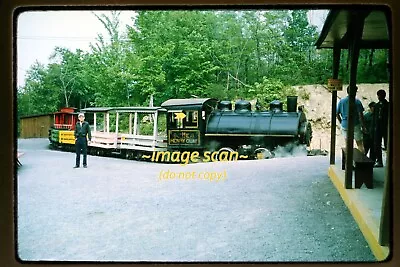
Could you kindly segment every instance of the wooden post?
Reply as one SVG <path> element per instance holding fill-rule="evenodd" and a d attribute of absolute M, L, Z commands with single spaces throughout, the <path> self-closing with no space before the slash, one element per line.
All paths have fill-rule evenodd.
<path fill-rule="evenodd" d="M 120 113 L 116 112 L 116 125 L 115 134 L 116 132 L 115 140 L 115 144 L 117 147 L 118 141 L 118 134 L 119 118 L 119 114 Z"/>
<path fill-rule="evenodd" d="M 346 145 L 347 155 L 346 159 L 345 182 L 345 188 L 348 189 L 352 188 L 353 153 L 354 133 L 354 111 L 356 107 L 355 104 L 356 87 L 357 69 L 360 46 L 361 36 L 362 38 L 363 24 L 364 24 L 362 15 L 357 12 L 352 12 L 348 15 L 351 16 L 348 27 L 349 44 L 350 66 L 350 76 L 348 100 L 348 123 Z"/>
<path fill-rule="evenodd" d="M 109 133 L 109 116 L 110 118 L 109 114 L 110 115 L 108 111 L 106 114 L 106 120 L 107 126 L 106 124 L 107 128 L 107 133 Z"/>
<path fill-rule="evenodd" d="M 336 116 L 337 96 L 337 92 L 335 89 L 333 92 L 332 90 L 331 115 L 331 137 L 330 158 L 330 164 L 333 165 L 335 164 L 335 158 L 336 136 Z M 336 46 L 335 46 L 333 50 L 333 79 L 337 79 L 338 77 L 340 62 L 340 57 L 341 51 L 340 47 Z"/>
<path fill-rule="evenodd" d="M 119 114 L 120 113 L 116 112 L 116 131 L 115 129 L 116 134 L 118 134 L 118 130 L 119 122 L 118 123 L 119 119 Z"/>
<path fill-rule="evenodd" d="M 155 111 L 154 118 L 154 122 L 153 126 L 154 124 L 153 135 L 153 148 L 157 147 L 156 146 L 156 141 L 158 133 L 158 127 L 157 129 L 158 125 L 157 126 L 158 118 L 158 111 Z"/>
<path fill-rule="evenodd" d="M 137 134 L 137 112 L 135 112 L 134 115 L 134 120 L 133 131 L 133 135 L 136 136 Z"/>
<path fill-rule="evenodd" d="M 96 124 L 97 126 L 96 117 L 96 113 L 94 113 L 94 132 L 96 132 Z"/>
<path fill-rule="evenodd" d="M 383 246 L 389 246 L 391 240 L 390 239 L 391 235 L 390 234 L 391 225 L 390 224 L 391 219 L 390 214 L 390 199 L 392 199 L 391 192 L 391 186 L 392 179 L 390 170 L 392 169 L 392 165 L 391 142 L 390 134 L 391 130 L 389 125 L 392 124 L 388 123 L 388 133 L 386 162 L 386 166 L 384 184 L 383 198 L 382 203 L 381 214 L 379 234 L 379 244 Z M 389 123 L 391 116 L 389 111 Z"/>
<path fill-rule="evenodd" d="M 391 234 L 392 225 L 391 221 L 392 221 L 390 205 L 390 201 L 394 201 L 392 193 L 393 169 L 393 155 L 392 144 L 394 144 L 391 137 L 394 136 L 399 136 L 396 132 L 395 127 L 390 127 L 393 123 L 391 119 L 393 113 L 396 114 L 394 107 L 392 103 L 389 106 L 388 121 L 387 138 L 386 167 L 384 181 L 384 188 L 382 204 L 381 213 L 380 227 L 379 232 L 379 241 L 380 245 L 385 246 L 390 246 L 391 240 L 393 233 Z M 389 81 L 392 76 L 391 70 L 393 55 L 393 50 L 389 48 L 388 53 L 388 73 Z M 392 83 L 389 83 L 389 96 L 394 99 L 393 95 L 398 95 L 393 92 L 393 87 Z"/>
<path fill-rule="evenodd" d="M 106 130 L 106 113 L 103 113 L 103 132 L 106 132 L 107 128 Z"/>
<path fill-rule="evenodd" d="M 132 134 L 132 113 L 129 113 L 129 134 Z"/>

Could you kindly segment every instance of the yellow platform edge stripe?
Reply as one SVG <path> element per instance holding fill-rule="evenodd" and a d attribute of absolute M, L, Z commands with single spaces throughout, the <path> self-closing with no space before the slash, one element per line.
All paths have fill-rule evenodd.
<path fill-rule="evenodd" d="M 375 257 L 379 261 L 383 261 L 388 257 L 389 253 L 389 247 L 379 245 L 379 222 L 376 222 L 369 214 L 368 208 L 366 208 L 362 202 L 356 197 L 354 190 L 359 190 L 357 189 L 345 189 L 344 184 L 341 180 L 336 173 L 334 169 L 334 165 L 330 165 L 328 171 L 328 175 L 335 186 L 359 227 L 365 238 L 371 250 Z"/>

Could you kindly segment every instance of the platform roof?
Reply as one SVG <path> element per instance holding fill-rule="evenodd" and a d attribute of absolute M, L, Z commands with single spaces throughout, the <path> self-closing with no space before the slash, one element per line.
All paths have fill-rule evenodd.
<path fill-rule="evenodd" d="M 349 45 L 348 29 L 348 25 L 351 19 L 354 19 L 356 12 L 361 16 L 366 16 L 365 18 L 362 39 L 360 43 L 360 49 L 386 49 L 390 48 L 390 36 L 388 31 L 389 18 L 388 11 L 383 9 L 372 9 L 364 8 L 359 10 L 350 9 L 342 10 L 331 10 L 327 17 L 320 35 L 315 45 L 319 48 L 333 48 L 335 45 L 342 49 L 348 49 Z"/>

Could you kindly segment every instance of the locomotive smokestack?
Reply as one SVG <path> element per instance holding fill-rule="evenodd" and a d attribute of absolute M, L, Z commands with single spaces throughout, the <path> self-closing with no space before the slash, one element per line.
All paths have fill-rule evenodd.
<path fill-rule="evenodd" d="M 299 97 L 295 96 L 287 96 L 287 111 L 290 112 L 297 112 L 297 98 Z"/>

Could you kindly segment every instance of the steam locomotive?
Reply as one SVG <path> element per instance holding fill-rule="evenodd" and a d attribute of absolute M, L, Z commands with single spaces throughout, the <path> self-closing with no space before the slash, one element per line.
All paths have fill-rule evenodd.
<path fill-rule="evenodd" d="M 250 101 L 240 100 L 233 105 L 231 101 L 222 101 L 212 98 L 172 99 L 163 102 L 160 107 L 96 107 L 82 109 L 92 129 L 92 141 L 89 145 L 88 150 L 89 154 L 100 155 L 120 155 L 125 158 L 143 159 L 143 155 L 147 155 L 154 152 L 179 151 L 188 151 L 237 152 L 241 155 L 246 155 L 250 158 L 268 158 L 273 157 L 273 150 L 279 146 L 293 147 L 298 145 L 309 146 L 312 138 L 312 128 L 301 107 L 297 108 L 297 96 L 287 96 L 287 110 L 283 110 L 283 102 L 276 100 L 270 102 L 268 110 L 263 110 L 258 104 L 253 111 Z M 75 142 L 74 131 L 77 114 L 74 109 L 66 108 L 54 114 L 55 123 L 49 131 L 50 146 L 73 151 Z M 150 132 L 143 131 L 143 125 L 152 126 Z M 127 121 L 129 126 L 121 127 L 123 118 Z"/>
<path fill-rule="evenodd" d="M 269 110 L 262 110 L 259 106 L 253 111 L 249 101 L 241 100 L 237 101 L 233 107 L 231 101 L 218 101 L 214 99 L 173 99 L 165 102 L 160 106 L 168 110 L 168 148 L 172 150 L 197 149 L 212 151 L 239 151 L 239 154 L 266 158 L 273 157 L 273 150 L 279 146 L 286 146 L 289 150 L 298 145 L 304 145 L 309 146 L 312 138 L 312 131 L 311 124 L 307 120 L 302 108 L 297 109 L 297 96 L 287 96 L 287 111 L 283 111 L 283 102 L 275 100 L 269 104 Z M 179 121 L 175 114 L 183 114 L 185 120 Z"/>

